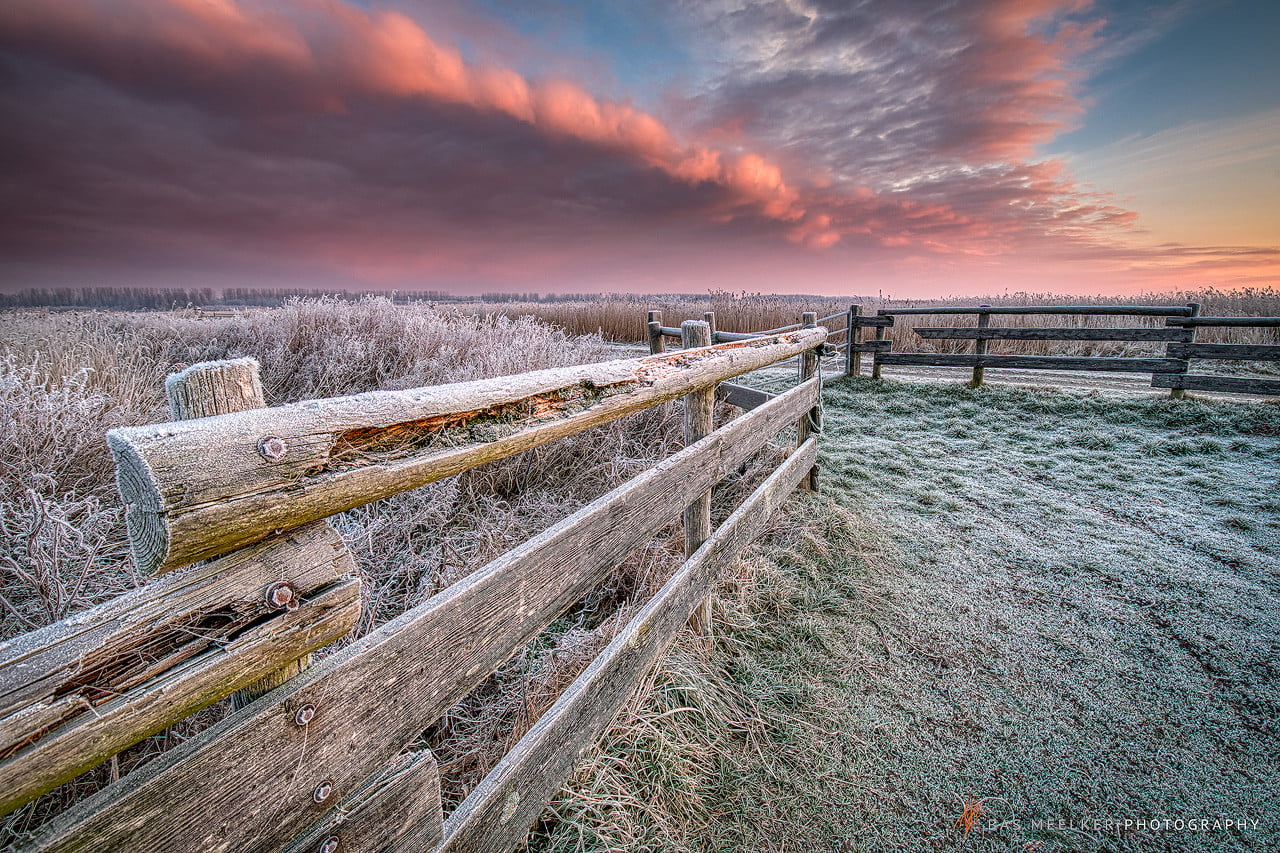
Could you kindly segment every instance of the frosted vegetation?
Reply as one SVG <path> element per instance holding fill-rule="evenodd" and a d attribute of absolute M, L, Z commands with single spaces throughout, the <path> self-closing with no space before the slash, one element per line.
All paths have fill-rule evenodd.
<path fill-rule="evenodd" d="M 717 641 L 709 656 L 683 636 L 540 827 L 533 849 L 690 851 L 948 849 L 1228 850 L 1280 847 L 1277 800 L 1280 624 L 1280 406 L 1090 395 L 859 379 L 827 390 L 821 495 L 797 497 L 722 583 L 716 601 Z M 269 404 L 381 388 L 402 388 L 618 357 L 598 334 L 575 338 L 540 321 L 370 300 L 353 305 L 320 299 L 213 321 L 161 314 L 0 314 L 0 638 L 46 624 L 142 582 L 130 566 L 104 433 L 113 426 L 165 421 L 164 374 L 200 360 L 252 355 L 262 361 Z M 679 406 L 670 405 L 334 518 L 367 582 L 361 633 L 429 596 L 680 446 Z M 448 808 L 466 794 L 679 563 L 682 543 L 675 526 L 637 553 L 605 584 L 423 736 L 440 760 Z M 0 826 L 0 845 L 20 837 L 59 809 L 145 762 L 226 712 L 220 704 L 14 814 Z M 1085 818 L 1257 818 L 1254 833 L 1119 834 L 1045 829 L 1042 822 Z M 760 476 L 766 457 L 718 491 L 714 512 L 722 519 Z M 968 837 L 955 823 L 967 798 L 986 810 Z M 794 380 L 782 369 L 771 372 L 779 389 Z"/>
<path fill-rule="evenodd" d="M 655 691 L 669 715 L 639 731 L 616 730 L 611 754 L 581 779 L 545 849 L 764 850 L 1026 850 L 1258 850 L 1278 847 L 1280 687 L 1276 659 L 1280 641 L 1280 405 L 1110 398 L 1039 390 L 854 381 L 827 390 L 822 481 L 829 505 L 816 500 L 805 509 L 828 519 L 823 536 L 793 532 L 751 565 L 768 590 L 719 641 L 710 669 L 719 699 L 736 697 L 732 714 L 702 699 L 689 672 L 670 665 Z M 1081 821 L 1257 819 L 1257 831 L 1107 831 Z M 982 810 L 970 834 L 957 821 L 968 801 Z M 642 787 L 602 783 L 611 773 Z"/>
<path fill-rule="evenodd" d="M 115 426 L 169 421 L 162 383 L 166 373 L 199 361 L 250 355 L 261 361 L 268 405 L 383 388 L 405 388 L 613 358 L 598 336 L 572 336 L 530 318 L 485 317 L 422 306 L 407 309 L 376 298 L 350 304 L 332 300 L 305 301 L 229 319 L 201 320 L 169 314 L 3 314 L 0 322 L 0 640 L 46 625 L 142 583 L 132 566 L 105 432 Z M 406 610 L 680 447 L 679 411 L 667 405 L 333 518 L 332 522 L 352 549 L 365 586 L 359 635 Z M 555 658 L 557 643 L 578 649 L 583 631 L 653 580 L 653 566 L 680 543 L 664 541 L 637 555 L 539 647 L 480 690 L 490 701 L 472 701 L 453 712 L 432 738 L 455 797 L 482 776 L 504 750 L 490 735 L 478 750 L 473 739 L 501 724 L 512 731 L 512 709 L 492 697 L 533 683 L 566 684 L 577 657 Z M 9 816 L 0 825 L 0 847 L 30 831 L 69 804 L 133 769 L 225 714 L 224 701 Z"/>

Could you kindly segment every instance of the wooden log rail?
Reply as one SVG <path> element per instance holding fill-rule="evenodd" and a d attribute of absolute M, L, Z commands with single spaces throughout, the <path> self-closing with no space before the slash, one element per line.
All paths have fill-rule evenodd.
<path fill-rule="evenodd" d="M 111 430 L 107 438 L 116 461 L 136 563 L 143 572 L 163 572 L 261 540 L 271 535 L 552 441 L 813 349 L 825 340 L 825 329 L 803 329 L 783 334 L 665 354 L 408 391 L 383 391 L 158 425 Z"/>
<path fill-rule="evenodd" d="M 426 751 L 404 752 L 422 732 L 672 520 L 673 508 L 689 507 L 787 427 L 811 420 L 821 385 L 814 377 L 778 396 L 729 390 L 749 410 L 493 562 L 337 652 L 56 818 L 18 848 L 24 851 L 353 851 L 432 850 L 506 850 L 515 844 L 676 632 L 706 601 L 719 570 L 759 531 L 781 499 L 815 470 L 817 437 L 808 437 L 718 530 L 709 530 L 679 571 L 445 825 L 435 759 Z M 686 394 L 717 392 L 721 380 L 813 350 L 826 338 L 821 328 L 643 358 L 409 392 L 385 392 L 111 432 L 123 492 L 164 523 L 165 554 L 147 567 L 164 571 L 210 554 L 210 561 L 165 574 L 138 591 L 0 646 L 0 795 L 6 812 L 204 705 L 241 688 L 349 630 L 360 610 L 351 556 L 319 514 L 340 511 L 356 487 L 330 485 L 355 476 L 366 502 Z M 254 513 L 269 493 L 278 530 L 228 521 L 236 535 L 208 534 L 194 547 L 182 543 L 200 530 L 170 522 L 232 503 Z M 227 458 L 226 465 L 194 464 L 182 456 Z"/>

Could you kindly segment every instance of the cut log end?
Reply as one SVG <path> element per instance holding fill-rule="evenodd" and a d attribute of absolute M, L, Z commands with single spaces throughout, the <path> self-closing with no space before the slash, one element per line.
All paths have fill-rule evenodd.
<path fill-rule="evenodd" d="M 109 446 L 116 462 L 118 490 L 126 507 L 126 523 L 136 567 L 144 574 L 154 574 L 168 557 L 170 543 L 168 530 L 160 506 L 159 491 L 149 467 L 130 444 L 112 431 L 107 436 Z"/>

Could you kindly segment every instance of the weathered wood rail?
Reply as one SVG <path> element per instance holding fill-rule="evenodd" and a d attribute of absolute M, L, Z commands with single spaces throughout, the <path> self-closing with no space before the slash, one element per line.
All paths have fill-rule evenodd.
<path fill-rule="evenodd" d="M 709 632 L 707 601 L 719 572 L 762 528 L 791 490 L 816 478 L 817 438 L 811 434 L 821 386 L 811 367 L 799 385 L 774 397 L 724 380 L 817 350 L 827 331 L 808 326 L 714 345 L 710 325 L 686 324 L 690 349 L 638 358 L 402 392 L 381 392 L 258 409 L 255 364 L 219 363 L 194 367 L 169 387 L 175 418 L 216 410 L 219 414 L 109 432 L 137 564 L 158 577 L 142 589 L 0 645 L 0 805 L 6 813 L 201 708 L 247 687 L 242 708 L 57 817 L 16 848 L 25 851 L 504 851 L 516 846 L 682 625 Z M 412 609 L 308 667 L 307 654 L 351 630 L 360 612 L 360 587 L 349 552 L 324 519 L 333 514 L 681 397 L 689 409 L 687 447 Z M 688 559 L 466 800 L 444 821 L 436 763 L 428 750 L 408 751 L 423 732 L 689 506 L 685 518 Z M 705 507 L 711 488 L 788 428 L 799 425 L 796 448 L 717 530 Z M 716 394 L 750 410 L 717 428 L 709 415 Z"/>
<path fill-rule="evenodd" d="M 851 305 L 847 311 L 816 319 L 817 325 L 831 325 L 825 353 L 844 355 L 843 373 L 828 376 L 830 380 L 862 374 L 862 355 L 872 355 L 872 378 L 881 378 L 882 366 L 928 366 L 969 368 L 972 372 L 970 385 L 982 385 L 986 369 L 1098 371 L 1152 374 L 1152 387 L 1169 388 L 1176 399 L 1189 390 L 1280 396 L 1280 380 L 1252 377 L 1189 373 L 1194 360 L 1280 361 L 1280 345 L 1196 342 L 1196 331 L 1205 328 L 1280 329 L 1280 317 L 1201 317 L 1199 304 L 1181 306 L 966 306 L 881 308 L 872 316 L 863 316 L 861 305 Z M 1028 341 L 1165 343 L 1162 356 L 1092 356 L 989 354 L 986 347 L 989 341 Z M 896 316 L 969 315 L 978 318 L 974 326 L 914 326 L 911 331 L 925 341 L 973 341 L 973 353 L 895 352 L 885 330 L 894 327 Z M 1033 315 L 1088 317 L 1134 317 L 1165 321 L 1164 325 L 1027 327 L 991 326 L 992 317 Z M 680 329 L 662 325 L 660 312 L 650 310 L 647 325 L 651 352 L 663 352 L 665 338 L 680 337 Z M 760 335 L 803 327 L 803 323 L 759 333 L 716 331 L 713 313 L 703 315 L 711 327 L 713 341 L 744 341 Z M 724 392 L 732 400 L 750 401 L 749 390 L 735 385 Z M 872 328 L 874 337 L 868 340 L 862 330 Z"/>

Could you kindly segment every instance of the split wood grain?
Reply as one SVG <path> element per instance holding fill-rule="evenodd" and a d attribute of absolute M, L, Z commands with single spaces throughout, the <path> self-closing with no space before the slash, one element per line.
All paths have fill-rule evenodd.
<path fill-rule="evenodd" d="M 822 342 L 824 330 L 807 330 L 695 350 L 405 391 L 383 391 L 165 424 L 109 431 L 136 562 L 144 572 L 162 572 L 228 551 L 270 535 L 535 447 L 795 355 Z"/>
<path fill-rule="evenodd" d="M 22 851 L 200 850 L 204 853 L 271 851 L 292 839 L 332 807 L 313 803 L 312 793 L 322 781 L 331 784 L 333 802 L 341 801 L 500 665 L 572 605 L 670 520 L 672 515 L 764 446 L 768 439 L 816 404 L 820 388 L 816 378 L 732 421 L 416 607 L 316 664 L 304 673 L 50 822 Z M 294 725 L 295 714 L 306 704 L 315 712 L 305 729 Z"/>
<path fill-rule="evenodd" d="M 451 815 L 445 823 L 445 840 L 437 853 L 505 853 L 522 842 L 535 819 L 596 742 L 723 571 L 765 527 L 773 514 L 817 461 L 816 439 L 811 439 L 783 462 L 682 566 Z"/>
<path fill-rule="evenodd" d="M 335 809 L 283 849 L 280 853 L 317 853 L 331 850 L 337 853 L 416 853 L 433 849 L 441 842 L 443 814 L 438 766 L 432 753 L 426 749 L 398 756 L 385 768 L 369 779 Z"/>
<path fill-rule="evenodd" d="M 359 581 L 346 579 L 356 571 L 342 540 L 323 523 L 317 523 L 161 579 L 82 613 L 0 645 L 0 813 L 6 813 L 171 724 L 255 681 L 286 663 L 347 633 L 359 619 Z M 270 607 L 264 590 L 283 576 L 290 576 L 300 604 L 294 611 Z"/>
<path fill-rule="evenodd" d="M 187 420 L 261 408 L 265 407 L 265 398 L 260 379 L 260 365 L 254 358 L 199 363 L 166 377 L 165 388 L 173 420 Z M 232 707 L 238 709 L 263 693 L 278 686 L 310 665 L 310 654 L 294 660 L 282 662 L 279 668 L 232 695 Z M 281 581 L 293 581 L 288 576 L 282 576 Z"/>

